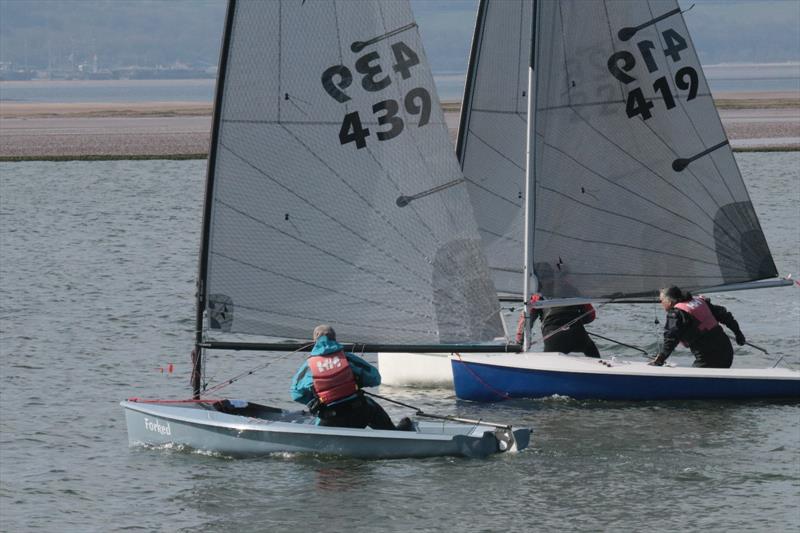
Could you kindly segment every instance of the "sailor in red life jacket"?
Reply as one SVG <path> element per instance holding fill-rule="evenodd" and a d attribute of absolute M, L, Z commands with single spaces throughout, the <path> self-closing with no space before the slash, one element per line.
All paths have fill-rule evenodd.
<path fill-rule="evenodd" d="M 746 340 L 732 314 L 723 307 L 711 304 L 705 297 L 694 297 L 676 286 L 661 290 L 660 299 L 662 306 L 667 312 L 664 334 L 664 342 L 661 351 L 650 364 L 658 366 L 662 366 L 679 342 L 689 347 L 695 357 L 694 367 L 727 368 L 731 367 L 733 356 L 733 348 L 729 339 L 720 324 L 727 326 L 734 334 L 738 345 L 744 345 Z"/>
<path fill-rule="evenodd" d="M 321 325 L 314 329 L 313 337 L 315 344 L 310 355 L 294 376 L 291 388 L 291 395 L 293 400 L 307 405 L 312 413 L 318 415 L 317 424 L 324 426 L 383 429 L 388 430 L 415 430 L 410 419 L 404 417 L 396 427 L 382 407 L 372 399 L 364 396 L 360 388 L 380 385 L 381 378 L 377 369 L 363 359 L 351 353 L 344 352 L 342 345 L 337 342 L 334 330 L 331 326 Z"/>
<path fill-rule="evenodd" d="M 530 308 L 533 323 L 538 317 L 541 321 L 542 335 L 545 339 L 544 344 L 544 351 L 565 353 L 576 352 L 582 352 L 585 356 L 599 358 L 599 351 L 583 326 L 592 322 L 596 317 L 596 312 L 591 304 L 578 305 L 538 309 Z M 524 319 L 524 313 L 521 313 L 518 324 L 516 339 L 518 344 L 523 343 Z M 541 295 L 533 294 L 530 300 L 529 306 L 542 299 Z"/>

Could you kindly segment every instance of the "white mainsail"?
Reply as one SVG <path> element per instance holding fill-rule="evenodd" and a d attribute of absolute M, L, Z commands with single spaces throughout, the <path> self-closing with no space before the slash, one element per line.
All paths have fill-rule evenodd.
<path fill-rule="evenodd" d="M 497 291 L 501 293 L 519 293 L 522 287 L 524 220 L 524 199 L 526 164 L 525 152 L 527 125 L 527 93 L 533 6 L 531 1 L 512 0 L 500 2 L 480 2 L 464 96 L 457 148 L 457 154 L 460 161 Z"/>
<path fill-rule="evenodd" d="M 676 0 L 481 1 L 458 149 L 498 291 L 515 293 L 522 289 L 522 276 L 497 273 L 522 273 L 526 111 L 527 65 L 533 48 L 536 145 L 533 173 L 533 259 L 540 292 L 550 298 L 619 298 L 654 294 L 659 287 L 674 284 L 693 289 L 776 277 L 777 271 L 723 128 Z M 530 32 L 531 10 L 536 9 L 535 32 Z"/>
<path fill-rule="evenodd" d="M 451 144 L 418 31 L 407 2 L 384 2 L 288 0 L 277 2 L 237 0 L 230 3 L 218 91 L 207 191 L 204 244 L 201 256 L 199 307 L 208 313 L 212 330 L 305 340 L 316 324 L 332 324 L 343 342 L 376 343 L 450 343 L 488 341 L 502 334 L 496 298 L 465 187 Z"/>

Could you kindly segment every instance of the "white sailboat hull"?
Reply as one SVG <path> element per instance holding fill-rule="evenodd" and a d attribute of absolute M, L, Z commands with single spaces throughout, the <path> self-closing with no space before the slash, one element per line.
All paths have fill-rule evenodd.
<path fill-rule="evenodd" d="M 396 386 L 428 388 L 453 388 L 453 377 L 451 364 L 448 355 L 440 353 L 388 353 L 380 352 L 378 356 L 378 365 L 381 376 L 381 383 L 385 385 Z"/>
<path fill-rule="evenodd" d="M 740 368 L 722 369 L 666 366 L 662 367 L 651 366 L 644 362 L 607 360 L 548 353 L 527 353 L 523 354 L 478 354 L 451 356 L 455 391 L 458 398 L 477 401 L 496 401 L 508 398 L 536 398 L 560 395 L 580 399 L 633 400 L 722 399 L 800 398 L 800 372 L 782 368 L 756 369 Z"/>
<path fill-rule="evenodd" d="M 400 458 L 446 456 L 482 457 L 506 451 L 516 451 L 527 447 L 531 435 L 528 429 L 498 429 L 489 426 L 444 422 L 415 422 L 416 431 L 396 431 L 316 426 L 314 417 L 302 412 L 290 412 L 266 407 L 252 417 L 221 412 L 206 404 L 171 404 L 124 401 L 120 404 L 125 410 L 130 446 L 164 446 L 175 445 L 232 457 L 250 457 L 281 453 L 319 454 L 364 458 Z"/>

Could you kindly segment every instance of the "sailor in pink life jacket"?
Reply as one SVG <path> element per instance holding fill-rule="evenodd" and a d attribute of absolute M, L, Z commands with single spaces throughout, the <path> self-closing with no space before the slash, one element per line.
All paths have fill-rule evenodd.
<path fill-rule="evenodd" d="M 662 306 L 667 312 L 662 351 L 649 364 L 662 366 L 679 343 L 689 347 L 695 357 L 694 367 L 730 368 L 733 357 L 733 348 L 729 339 L 720 324 L 727 326 L 734 334 L 738 345 L 744 345 L 746 340 L 732 314 L 723 307 L 714 305 L 703 296 L 695 297 L 677 287 L 661 289 L 660 298 Z"/>
<path fill-rule="evenodd" d="M 325 426 L 383 429 L 415 430 L 410 419 L 404 417 L 396 427 L 381 406 L 371 398 L 364 396 L 360 388 L 379 385 L 381 380 L 378 370 L 363 359 L 351 353 L 344 352 L 342 345 L 337 342 L 333 327 L 322 325 L 314 329 L 313 337 L 315 344 L 310 355 L 297 372 L 292 381 L 291 393 L 293 400 L 307 405 L 312 413 L 318 415 L 317 424 Z"/>

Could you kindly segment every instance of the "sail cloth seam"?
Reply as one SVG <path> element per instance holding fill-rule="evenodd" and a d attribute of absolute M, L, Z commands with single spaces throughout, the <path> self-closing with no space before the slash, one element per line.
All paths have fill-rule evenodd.
<path fill-rule="evenodd" d="M 717 250 L 702 242 L 678 233 L 668 230 L 662 227 L 636 218 L 625 214 L 618 213 L 582 202 L 573 197 L 554 189 L 540 185 L 541 189 L 561 196 L 587 208 L 591 209 L 629 220 L 634 221 L 662 232 L 673 236 L 681 238 L 699 245 L 703 248 L 707 249 L 712 252 L 717 253 Z"/>
<path fill-rule="evenodd" d="M 484 191 L 488 194 L 491 194 L 499 199 L 511 204 L 513 206 L 519 208 L 523 207 L 521 205 L 490 189 L 486 187 L 481 184 L 476 180 L 465 175 L 464 178 L 465 180 L 474 186 Z"/>
<path fill-rule="evenodd" d="M 627 248 L 649 252 L 660 255 L 665 255 L 682 259 L 688 260 L 692 262 L 710 265 L 716 267 L 718 266 L 716 262 L 701 260 L 691 256 L 687 256 L 659 250 L 636 246 L 630 244 L 593 240 L 569 235 L 552 230 L 544 229 L 539 228 L 539 231 L 557 236 L 563 238 L 589 243 L 600 244 L 608 246 Z M 742 273 L 747 274 L 747 271 L 741 270 Z"/>
<path fill-rule="evenodd" d="M 546 146 L 562 154 L 596 176 L 610 184 L 653 206 L 670 214 L 696 227 L 713 239 L 713 235 L 699 223 L 693 220 L 683 216 L 639 194 L 618 183 L 611 180 L 579 161 L 574 157 L 552 144 L 545 143 Z M 644 163 L 629 153 L 599 131 L 575 110 L 571 110 L 591 128 L 610 143 L 631 159 L 646 169 L 654 176 L 678 192 L 693 203 L 703 215 L 713 222 L 713 219 L 692 199 L 680 191 L 676 186 L 649 167 Z M 737 250 L 730 249 L 731 253 L 735 254 L 734 257 L 725 256 L 735 262 L 735 256 L 738 255 Z"/>
<path fill-rule="evenodd" d="M 369 270 L 312 243 L 299 238 L 264 221 L 256 218 L 223 202 L 224 201 L 218 199 L 214 201 L 249 219 L 255 222 L 273 230 L 291 239 L 308 246 L 323 254 L 338 260 L 343 263 L 353 268 L 366 274 L 370 274 L 381 281 L 415 295 L 423 301 L 427 301 L 425 297 L 416 291 L 412 291 L 409 287 L 402 287 L 395 282 L 375 272 Z"/>
<path fill-rule="evenodd" d="M 403 194 L 397 182 L 392 176 L 390 171 L 385 168 L 375 156 L 370 147 L 366 148 L 368 154 L 376 165 L 383 173 L 385 177 L 395 188 L 398 194 Z M 438 246 L 442 245 L 435 232 L 420 214 L 416 207 L 412 204 L 410 204 L 410 208 L 417 218 L 418 221 L 427 229 L 430 236 Z M 392 227 L 405 242 L 421 255 L 426 255 L 423 251 L 418 248 L 414 242 L 403 235 L 392 224 Z"/>
<path fill-rule="evenodd" d="M 699 205 L 695 199 L 685 193 L 673 183 L 649 167 L 637 158 L 632 155 L 600 131 L 575 109 L 571 109 L 584 123 L 604 139 L 610 143 L 624 154 L 650 172 L 650 173 L 690 202 L 716 227 L 720 229 L 728 237 L 733 240 L 736 238 L 728 233 L 727 229 L 713 218 Z M 689 174 L 693 176 L 703 189 L 714 204 L 719 209 L 719 205 L 705 186 L 690 169 Z M 647 125 L 647 126 L 672 154 L 677 157 L 679 156 L 668 143 L 667 143 Z M 704 230 L 707 235 L 714 237 L 698 223 L 684 217 L 680 217 Z M 622 188 L 627 191 L 628 190 L 620 185 L 585 167 L 584 167 L 607 181 Z M 671 213 L 673 213 L 662 206 L 651 201 L 652 204 Z M 738 251 L 731 249 L 731 253 L 738 255 Z M 572 158 L 579 164 L 581 163 Z"/>
<path fill-rule="evenodd" d="M 473 131 L 470 129 L 469 133 L 471 137 L 474 137 L 496 153 L 519 169 L 524 171 L 526 169 L 521 166 L 500 151 Z"/>
<path fill-rule="evenodd" d="M 339 295 L 349 297 L 362 302 L 379 305 L 405 313 L 411 316 L 432 319 L 433 317 L 429 315 L 411 312 L 409 310 L 394 306 L 386 302 L 373 300 L 346 293 L 329 287 L 327 287 L 283 273 L 236 258 L 230 256 L 220 252 L 212 252 L 214 255 L 260 271 L 266 272 L 274 275 L 280 277 L 318 289 L 323 290 Z M 251 307 L 251 309 L 260 310 L 260 309 Z"/>
<path fill-rule="evenodd" d="M 509 237 L 510 236 L 500 234 L 485 228 L 479 227 L 479 231 L 481 231 L 499 239 L 505 240 L 513 243 L 517 243 L 521 244 L 521 240 Z"/>
<path fill-rule="evenodd" d="M 387 321 L 381 321 L 376 325 L 371 325 L 367 322 L 363 320 L 358 322 L 350 322 L 343 320 L 337 319 L 336 323 L 340 325 L 355 326 L 383 331 L 390 330 L 400 332 L 406 332 L 420 334 L 420 333 L 430 335 L 431 331 L 421 329 L 405 328 L 387 325 Z M 237 308 L 245 309 L 256 312 L 295 319 L 304 320 L 318 324 L 326 321 L 330 317 L 312 316 L 304 311 L 304 316 L 286 312 L 278 312 L 263 308 L 259 308 L 240 303 Z"/>
<path fill-rule="evenodd" d="M 318 207 L 292 189 L 288 187 L 254 164 L 247 160 L 229 147 L 221 143 L 224 148 L 237 158 L 280 187 L 297 198 L 320 214 L 338 225 L 385 256 L 390 258 L 405 268 L 405 270 L 422 280 L 426 278 L 423 274 L 414 270 L 395 257 L 390 253 L 360 234 L 337 219 L 324 210 Z M 217 199 L 216 201 L 237 212 L 247 215 L 246 213 L 233 207 L 222 200 Z M 268 225 L 266 222 L 260 220 L 255 217 L 250 218 Z M 303 239 L 295 238 L 301 242 L 306 243 Z M 288 233 L 281 232 L 288 236 Z"/>
<path fill-rule="evenodd" d="M 285 130 L 318 161 L 343 183 L 349 190 L 385 222 L 389 223 L 389 221 L 380 210 L 369 202 L 367 198 L 362 195 L 359 191 L 348 182 L 315 152 L 290 130 L 284 126 Z M 400 260 L 395 258 L 390 254 L 386 253 L 386 256 L 392 258 L 400 263 Z M 393 230 L 399 234 L 400 233 L 394 226 L 390 224 Z M 405 236 L 403 240 L 407 240 Z"/>

